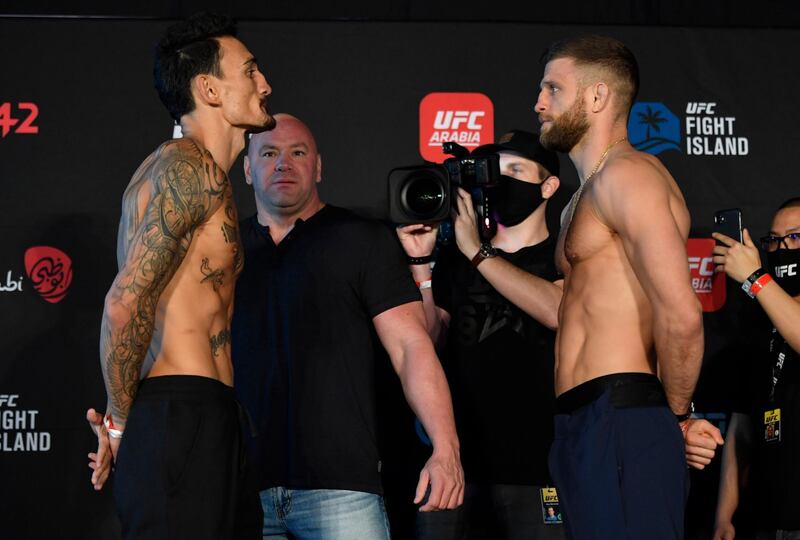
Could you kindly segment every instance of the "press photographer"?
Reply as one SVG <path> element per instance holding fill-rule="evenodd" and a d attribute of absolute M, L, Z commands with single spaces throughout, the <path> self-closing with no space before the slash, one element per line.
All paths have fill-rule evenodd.
<path fill-rule="evenodd" d="M 464 506 L 456 510 L 417 515 L 418 539 L 479 537 L 504 538 L 564 538 L 560 520 L 546 520 L 547 512 L 540 489 L 550 484 L 546 458 L 552 439 L 554 404 L 553 371 L 553 342 L 561 291 L 554 264 L 555 235 L 548 230 L 545 216 L 548 201 L 559 188 L 559 163 L 556 155 L 540 146 L 537 134 L 511 130 L 495 144 L 477 148 L 471 155 L 479 164 L 481 156 L 497 156 L 500 175 L 492 182 L 478 181 L 489 167 L 477 166 L 478 176 L 450 194 L 442 174 L 438 189 L 420 188 L 436 184 L 427 177 L 411 178 L 408 174 L 393 184 L 395 209 L 405 212 L 405 224 L 413 211 L 427 211 L 426 219 L 398 228 L 398 234 L 409 259 L 411 271 L 421 290 L 431 337 L 444 348 L 441 357 L 452 391 L 467 485 Z M 452 215 L 456 243 L 440 246 L 432 273 L 431 266 L 438 226 L 430 216 L 445 219 L 451 206 L 455 211 Z M 408 201 L 421 203 L 409 212 Z M 422 192 L 442 195 L 421 197 Z"/>

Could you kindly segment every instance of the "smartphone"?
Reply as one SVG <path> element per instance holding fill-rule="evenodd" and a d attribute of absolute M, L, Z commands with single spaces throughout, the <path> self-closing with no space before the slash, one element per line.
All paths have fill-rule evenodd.
<path fill-rule="evenodd" d="M 743 242 L 742 237 L 742 214 L 741 209 L 736 208 L 718 211 L 714 215 L 714 231 L 721 233 L 736 240 L 741 243 Z M 720 245 L 719 240 L 716 244 Z"/>

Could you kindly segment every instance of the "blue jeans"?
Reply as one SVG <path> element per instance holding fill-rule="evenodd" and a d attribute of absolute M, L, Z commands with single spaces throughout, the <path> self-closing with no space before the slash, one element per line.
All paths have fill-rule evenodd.
<path fill-rule="evenodd" d="M 370 493 L 344 490 L 304 490 L 276 487 L 259 492 L 264 514 L 263 539 L 327 540 L 390 540 L 389 526 L 383 499 L 380 495 Z"/>

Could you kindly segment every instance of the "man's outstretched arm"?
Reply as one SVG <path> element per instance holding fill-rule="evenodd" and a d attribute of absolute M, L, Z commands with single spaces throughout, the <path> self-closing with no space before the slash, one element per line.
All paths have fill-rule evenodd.
<path fill-rule="evenodd" d="M 464 485 L 464 475 L 460 460 L 460 452 L 449 389 L 444 373 L 427 332 L 421 302 L 415 301 L 386 310 L 373 318 L 376 331 L 400 378 L 407 401 L 422 423 L 431 439 L 434 449 L 432 455 L 421 472 L 414 502 L 421 503 L 429 485 L 431 490 L 426 504 L 419 509 L 423 511 L 454 508 L 463 503 Z"/>

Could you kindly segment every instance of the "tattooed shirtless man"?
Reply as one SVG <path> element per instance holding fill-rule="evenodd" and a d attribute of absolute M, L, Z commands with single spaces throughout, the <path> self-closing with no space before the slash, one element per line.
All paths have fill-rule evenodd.
<path fill-rule="evenodd" d="M 275 125 L 265 105 L 271 89 L 250 51 L 237 39 L 235 26 L 225 17 L 202 14 L 170 27 L 156 49 L 155 85 L 164 104 L 181 127 L 185 138 L 166 142 L 143 161 L 124 193 L 117 251 L 119 271 L 106 297 L 101 330 L 101 366 L 109 399 L 105 418 L 91 409 L 86 416 L 99 438 L 98 452 L 90 455 L 94 487 L 99 490 L 109 475 L 109 450 L 116 464 L 114 493 L 124 538 L 193 539 L 233 539 L 242 482 L 242 449 L 239 408 L 233 396 L 233 376 L 230 355 L 230 329 L 235 280 L 243 265 L 236 211 L 227 172 L 244 147 L 245 132 L 268 129 Z"/>

